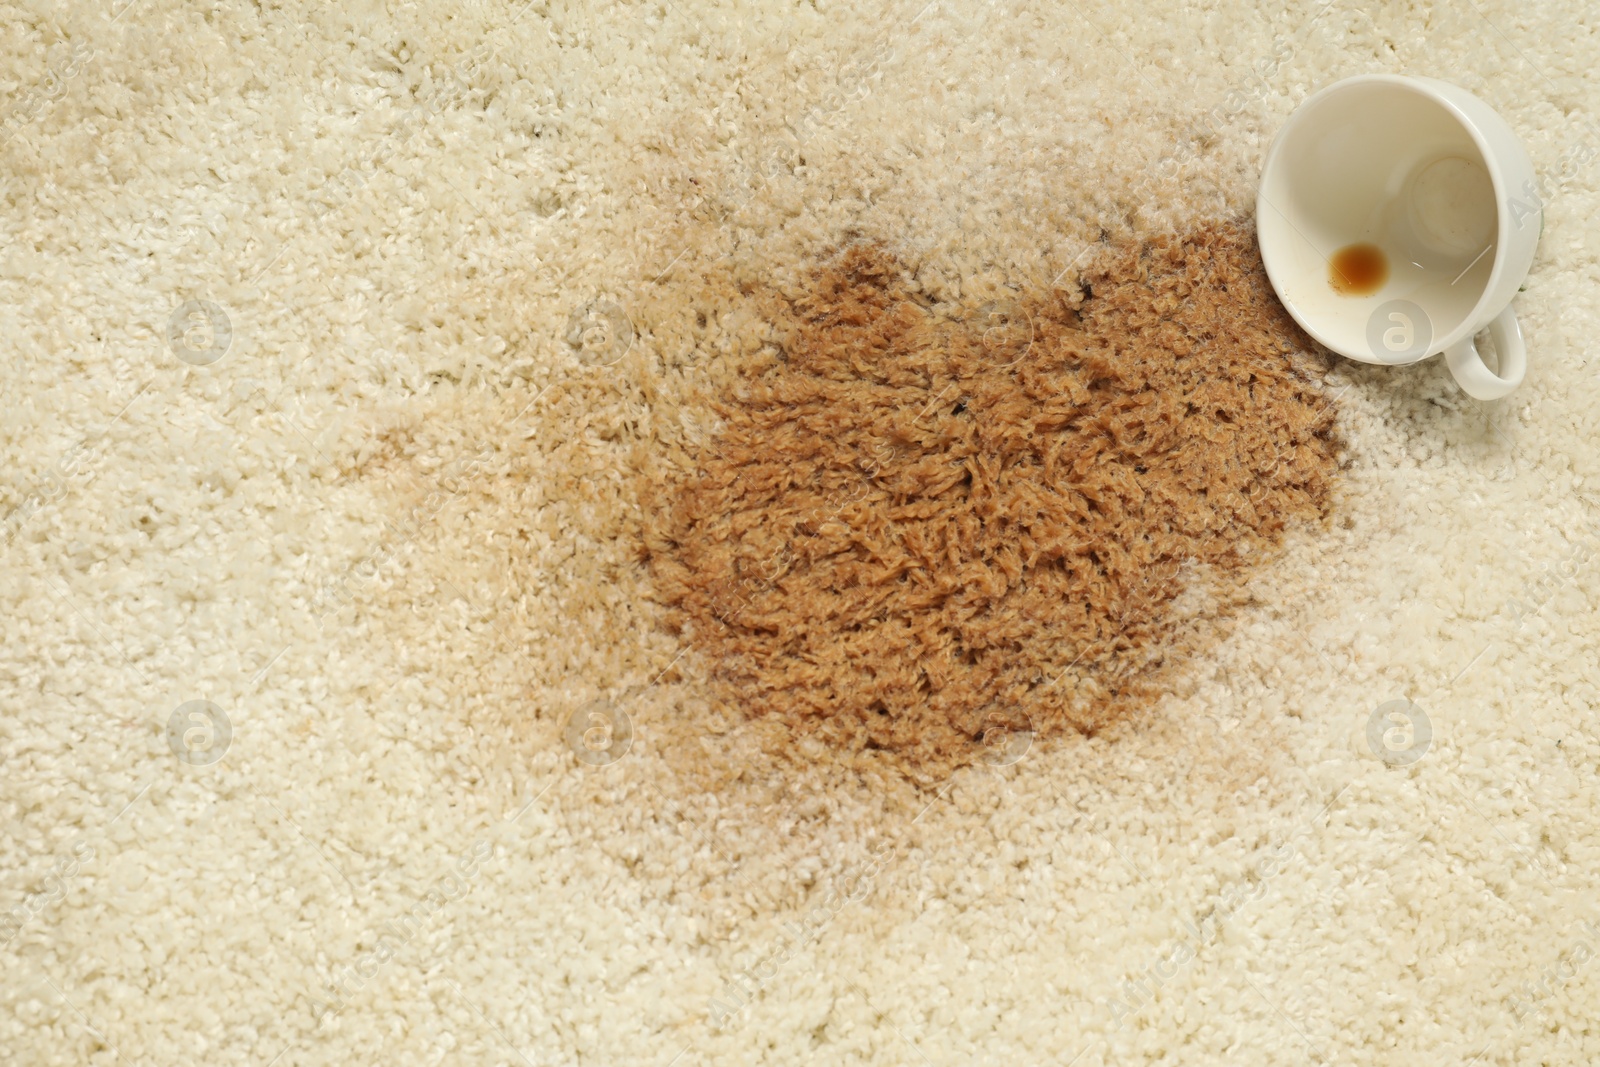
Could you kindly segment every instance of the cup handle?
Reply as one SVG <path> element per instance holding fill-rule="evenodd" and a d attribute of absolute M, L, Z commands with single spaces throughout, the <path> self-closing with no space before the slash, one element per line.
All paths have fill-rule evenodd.
<path fill-rule="evenodd" d="M 1445 350 L 1445 356 L 1450 372 L 1464 392 L 1478 400 L 1493 400 L 1506 396 L 1522 382 L 1526 371 L 1526 349 L 1520 326 L 1509 304 L 1490 324 L 1489 328 L 1499 359 L 1499 375 L 1490 370 L 1478 353 L 1472 335 L 1467 336 Z"/>

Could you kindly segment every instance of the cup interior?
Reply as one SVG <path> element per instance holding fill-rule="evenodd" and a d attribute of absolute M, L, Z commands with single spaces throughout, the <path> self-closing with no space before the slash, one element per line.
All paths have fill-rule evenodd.
<path fill-rule="evenodd" d="M 1262 254 L 1280 298 L 1303 328 L 1328 347 L 1353 358 L 1380 363 L 1409 363 L 1437 352 L 1471 319 L 1490 282 L 1498 253 L 1499 208 L 1492 170 L 1472 132 L 1448 106 L 1413 84 L 1377 79 L 1346 82 L 1307 101 L 1272 147 L 1262 180 L 1257 223 Z"/>

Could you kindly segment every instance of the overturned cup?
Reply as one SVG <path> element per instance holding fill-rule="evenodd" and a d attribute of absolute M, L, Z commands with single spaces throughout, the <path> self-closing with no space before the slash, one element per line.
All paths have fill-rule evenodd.
<path fill-rule="evenodd" d="M 1311 96 L 1292 114 L 1267 153 L 1256 205 L 1257 236 L 1265 268 L 1277 295 L 1296 322 L 1319 343 L 1346 357 L 1368 363 L 1403 366 L 1442 352 L 1460 388 L 1477 399 L 1498 399 L 1515 389 L 1526 373 L 1526 349 L 1511 303 L 1529 271 L 1542 227 L 1542 204 L 1531 160 L 1513 131 L 1491 107 L 1463 89 L 1435 79 L 1394 75 L 1362 75 L 1337 82 Z M 1488 327 L 1498 360 L 1492 370 L 1477 350 L 1473 336 Z"/>

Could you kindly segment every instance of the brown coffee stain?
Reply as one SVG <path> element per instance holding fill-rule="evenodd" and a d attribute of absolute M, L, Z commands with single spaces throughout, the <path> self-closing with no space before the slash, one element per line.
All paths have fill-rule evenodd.
<path fill-rule="evenodd" d="M 443 790 L 478 790 L 597 845 L 620 877 L 656 882 L 689 865 L 682 907 L 710 937 L 746 936 L 753 916 L 789 913 L 870 869 L 883 915 L 919 915 L 925 903 L 919 856 L 984 862 L 985 822 L 1018 788 L 1044 833 L 1087 834 L 1098 812 L 1127 803 L 1202 837 L 1233 809 L 1297 799 L 1287 679 L 1306 593 L 1271 550 L 1297 525 L 1314 537 L 1330 501 L 1336 413 L 1319 379 L 1329 366 L 1274 300 L 1246 222 L 1228 221 L 1121 247 L 1101 243 L 1070 276 L 1033 279 L 1019 266 L 981 279 L 886 238 L 813 248 L 789 241 L 743 247 L 729 230 L 693 226 L 594 318 L 625 323 L 627 343 L 595 359 L 562 277 L 514 276 L 479 296 L 516 361 L 550 367 L 547 378 L 441 389 L 376 410 L 345 475 L 371 496 L 372 541 L 326 574 L 333 592 L 312 602 L 324 625 L 363 629 L 394 682 L 350 713 L 353 739 L 405 734 L 436 762 Z M 1233 630 L 1253 627 L 1240 648 L 1221 647 Z"/>
<path fill-rule="evenodd" d="M 1338 447 L 1334 410 L 1300 355 L 1311 347 L 1272 295 L 1247 224 L 1220 222 L 1104 253 L 1071 290 L 1020 291 L 973 307 L 939 304 L 889 248 L 859 242 L 825 257 L 798 289 L 752 284 L 742 294 L 772 342 L 743 351 L 688 406 L 700 423 L 719 427 L 677 456 L 652 455 L 639 465 L 642 553 L 667 624 L 698 662 L 716 716 L 759 724 L 774 741 L 845 763 L 865 754 L 919 783 L 933 783 L 1016 742 L 1101 732 L 1151 706 L 1167 677 L 1211 648 L 1253 567 L 1291 526 L 1315 523 L 1329 511 Z"/>

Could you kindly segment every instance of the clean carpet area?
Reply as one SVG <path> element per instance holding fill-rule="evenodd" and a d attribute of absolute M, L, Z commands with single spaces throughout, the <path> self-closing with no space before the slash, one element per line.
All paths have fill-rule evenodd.
<path fill-rule="evenodd" d="M 0 340 L 4 374 L 0 434 L 0 1062 L 22 1064 L 1282 1064 L 1589 1064 L 1599 1059 L 1599 714 L 1600 378 L 1589 364 L 1600 325 L 1600 16 L 1578 3 L 1066 5 L 995 3 L 254 4 L 134 1 L 0 7 Z M 1025 293 L 1072 292 L 1100 251 L 1250 216 L 1263 151 L 1292 107 L 1322 84 L 1369 70 L 1441 76 L 1479 94 L 1519 131 L 1543 179 L 1544 235 L 1517 310 L 1529 343 L 1528 381 L 1503 402 L 1466 399 L 1439 360 L 1388 370 L 1315 355 L 1342 446 L 1326 521 L 1295 524 L 1259 563 L 1216 639 L 1163 675 L 1161 698 L 1116 731 L 1018 736 L 936 783 L 913 783 L 884 762 L 840 765 L 822 743 L 708 698 L 706 667 L 666 626 L 640 546 L 642 473 L 658 450 L 718 439 L 696 396 L 730 384 L 730 364 L 772 340 L 742 299 L 757 283 L 788 288 L 852 241 L 888 248 L 929 301 L 991 315 Z"/>

